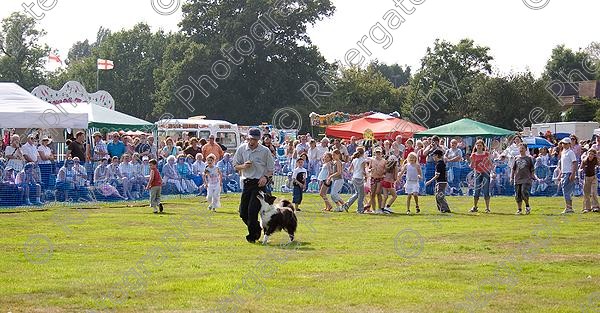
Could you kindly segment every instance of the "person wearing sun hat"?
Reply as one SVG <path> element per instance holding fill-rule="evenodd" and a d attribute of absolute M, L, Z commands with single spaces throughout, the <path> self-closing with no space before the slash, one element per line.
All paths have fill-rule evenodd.
<path fill-rule="evenodd" d="M 106 144 L 102 139 L 102 134 L 99 132 L 94 132 L 93 135 L 93 151 L 92 158 L 93 162 L 96 162 L 101 161 L 102 158 L 109 155 Z"/>
<path fill-rule="evenodd" d="M 39 158 L 38 163 L 40 170 L 42 185 L 45 189 L 49 185 L 50 175 L 52 172 L 53 167 L 53 163 L 55 159 L 55 157 L 49 145 L 52 143 L 52 139 L 47 136 L 43 136 L 41 140 L 41 144 L 38 146 L 37 150 L 39 154 Z"/>
<path fill-rule="evenodd" d="M 559 180 L 560 180 L 564 197 L 566 206 L 562 214 L 574 213 L 572 206 L 572 197 L 576 183 L 577 167 L 577 158 L 571 147 L 571 140 L 569 137 L 565 137 L 559 142 L 563 145 L 563 149 L 560 155 L 560 161 L 558 166 L 559 170 Z"/>

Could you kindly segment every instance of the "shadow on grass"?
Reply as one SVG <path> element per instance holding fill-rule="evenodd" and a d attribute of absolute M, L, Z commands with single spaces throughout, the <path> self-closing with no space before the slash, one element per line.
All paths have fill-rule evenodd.
<path fill-rule="evenodd" d="M 312 244 L 309 242 L 293 241 L 295 242 L 290 242 L 283 244 L 276 244 L 268 243 L 265 247 L 273 249 L 288 250 L 295 250 L 308 251 L 312 251 L 316 249 L 309 247 Z M 262 243 L 259 244 L 262 245 Z"/>

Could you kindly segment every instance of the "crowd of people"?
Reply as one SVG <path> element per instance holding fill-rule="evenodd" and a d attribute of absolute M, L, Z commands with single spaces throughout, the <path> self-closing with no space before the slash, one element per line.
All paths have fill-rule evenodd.
<path fill-rule="evenodd" d="M 529 195 L 564 195 L 567 202 L 565 212 L 572 210 L 570 195 L 597 194 L 596 168 L 590 156 L 598 152 L 600 140 L 579 142 L 577 137 L 572 135 L 559 141 L 554 148 L 529 149 L 518 136 L 505 139 L 491 139 L 487 143 L 480 138 L 405 138 L 397 136 L 391 140 L 373 140 L 314 138 L 309 133 L 286 139 L 280 144 L 269 131 L 261 130 L 260 144 L 268 149 L 274 163 L 273 175 L 288 176 L 285 186 L 274 186 L 272 178 L 266 188 L 293 192 L 294 202 L 299 211 L 303 192 L 318 192 L 324 201 L 324 211 L 345 211 L 356 202 L 358 213 L 371 212 L 385 214 L 393 213 L 392 207 L 399 194 L 407 194 L 406 212 L 411 214 L 411 200 L 416 213 L 420 213 L 419 196 L 435 194 L 441 212 L 450 212 L 444 195 L 473 195 L 474 201 L 470 212 L 478 212 L 479 197 L 484 197 L 486 212 L 490 211 L 490 195 L 517 195 L 517 199 L 525 202 L 525 214 L 530 212 Z M 104 135 L 98 132 L 92 134 L 93 142 L 86 144 L 86 134 L 80 130 L 68 141 L 65 162 L 56 162 L 56 147 L 49 136 L 29 135 L 23 144 L 20 135 L 8 133 L 4 138 L 0 166 L 0 200 L 5 203 L 40 205 L 46 200 L 71 201 L 85 201 L 97 196 L 107 199 L 135 200 L 148 197 L 152 160 L 155 160 L 164 193 L 185 194 L 207 194 L 212 210 L 220 207 L 219 196 L 221 192 L 238 192 L 242 190 L 243 180 L 230 152 L 211 135 L 207 139 L 190 137 L 184 134 L 181 138 L 168 137 L 156 144 L 154 137 L 145 134 L 129 135 L 115 132 Z M 576 169 L 561 167 L 561 159 L 573 153 Z M 592 195 L 584 208 L 586 212 L 598 209 L 596 197 Z M 531 175 L 521 173 L 523 153 Z M 354 193 L 347 201 L 342 198 L 342 193 Z"/>
<path fill-rule="evenodd" d="M 149 191 L 145 188 L 150 178 L 150 161 L 155 159 L 167 193 L 186 194 L 214 194 L 214 183 L 217 178 L 220 185 L 219 192 L 240 192 L 239 177 L 233 166 L 230 153 L 226 152 L 227 148 L 216 141 L 213 135 L 205 139 L 189 138 L 185 141 L 168 137 L 156 146 L 153 137 L 142 133 L 130 136 L 116 132 L 105 135 L 98 132 L 93 133 L 91 144 L 86 143 L 86 134 L 80 130 L 66 143 L 65 160 L 61 162 L 56 162 L 57 148 L 51 137 L 31 134 L 23 144 L 19 134 L 7 133 L 0 148 L 0 201 L 6 205 L 42 205 L 46 201 L 88 201 L 92 198 L 107 200 L 135 200 L 148 197 Z"/>

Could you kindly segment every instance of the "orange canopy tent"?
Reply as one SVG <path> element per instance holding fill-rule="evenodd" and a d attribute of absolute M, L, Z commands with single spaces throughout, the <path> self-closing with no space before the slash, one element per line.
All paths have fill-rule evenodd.
<path fill-rule="evenodd" d="M 416 124 L 381 113 L 377 113 L 348 122 L 326 127 L 326 135 L 332 137 L 346 139 L 350 139 L 353 135 L 359 139 L 364 138 L 365 131 L 369 130 L 372 131 L 374 139 L 389 139 L 393 140 L 398 135 L 402 135 L 403 138 L 411 137 L 417 132 L 426 130 L 426 128 Z"/>

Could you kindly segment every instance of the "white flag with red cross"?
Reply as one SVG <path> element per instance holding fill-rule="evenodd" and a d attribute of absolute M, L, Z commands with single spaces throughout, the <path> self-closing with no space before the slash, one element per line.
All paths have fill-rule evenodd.
<path fill-rule="evenodd" d="M 99 70 L 110 70 L 114 68 L 114 63 L 112 60 L 98 59 L 97 61 L 97 65 Z"/>

